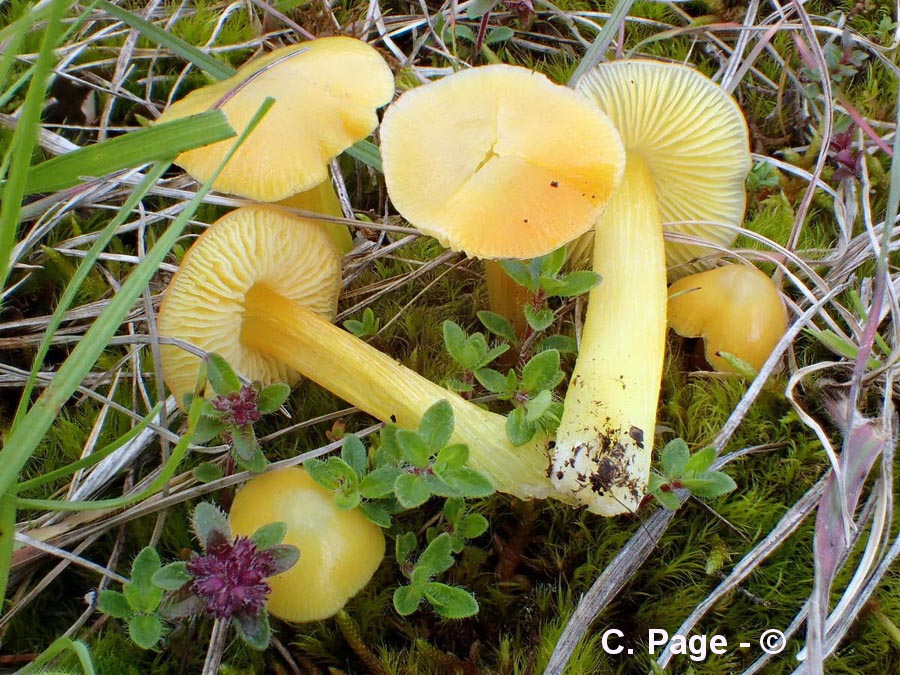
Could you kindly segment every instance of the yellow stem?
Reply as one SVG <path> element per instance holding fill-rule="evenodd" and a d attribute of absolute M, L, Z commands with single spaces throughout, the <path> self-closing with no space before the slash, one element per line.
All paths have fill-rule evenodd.
<path fill-rule="evenodd" d="M 644 494 L 648 478 L 664 353 L 666 322 L 666 273 L 663 236 L 652 177 L 643 159 L 629 154 L 623 182 L 596 226 L 593 269 L 604 277 L 600 285 L 590 292 L 579 354 L 567 393 L 561 425 L 558 429 L 551 476 L 558 489 L 573 495 L 593 512 L 608 516 L 636 510 Z"/>
<path fill-rule="evenodd" d="M 256 284 L 246 294 L 241 340 L 245 345 L 281 361 L 353 405 L 384 422 L 395 421 L 402 427 L 415 428 L 426 410 L 441 399 L 448 400 L 455 414 L 454 441 L 468 444 L 470 452 L 470 464 L 489 476 L 497 490 L 525 499 L 550 497 L 554 491 L 547 477 L 548 458 L 546 437 L 537 437 L 525 446 L 513 447 L 506 438 L 505 417 L 484 410 L 401 365 L 388 356 L 262 284 Z"/>
<path fill-rule="evenodd" d="M 335 217 L 343 218 L 344 214 L 330 178 L 310 190 L 295 194 L 279 202 L 280 205 Z M 321 225 L 328 233 L 339 252 L 343 255 L 349 252 L 353 247 L 353 238 L 346 224 L 320 220 Z"/>

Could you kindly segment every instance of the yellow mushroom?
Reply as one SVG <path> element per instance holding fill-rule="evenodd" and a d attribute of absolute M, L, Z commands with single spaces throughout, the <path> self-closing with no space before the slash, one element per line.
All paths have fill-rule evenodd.
<path fill-rule="evenodd" d="M 748 265 L 729 265 L 681 278 L 669 287 L 668 314 L 669 326 L 681 337 L 703 337 L 706 359 L 717 371 L 730 372 L 734 369 L 719 354 L 728 353 L 748 363 L 756 369 L 760 369 L 787 328 L 787 313 L 779 292 L 770 278 L 758 269 Z"/>
<path fill-rule="evenodd" d="M 623 138 L 627 163 L 622 183 L 596 225 L 592 267 L 604 280 L 590 292 L 578 358 L 567 392 L 552 461 L 551 477 L 557 487 L 587 505 L 590 510 L 607 516 L 637 510 L 648 481 L 664 353 L 666 322 L 666 270 L 662 223 L 676 221 L 694 221 L 714 234 L 722 230 L 707 223 L 738 224 L 745 206 L 744 180 L 750 166 L 747 128 L 739 107 L 723 89 L 696 71 L 683 66 L 647 61 L 621 61 L 602 64 L 582 78 L 575 87 L 609 116 Z"/>
<path fill-rule="evenodd" d="M 276 380 L 295 381 L 301 374 L 383 422 L 395 421 L 405 428 L 416 428 L 426 410 L 437 401 L 447 400 L 455 415 L 454 442 L 469 445 L 471 466 L 487 474 L 496 489 L 523 498 L 544 498 L 554 493 L 546 473 L 546 436 L 540 434 L 523 446 L 513 447 L 505 433 L 506 417 L 489 412 L 436 384 L 331 323 L 340 284 L 340 256 L 320 227 L 314 222 L 294 216 L 280 207 L 259 205 L 240 208 L 218 220 L 191 247 L 168 288 L 158 318 L 160 336 L 180 339 L 204 350 L 218 352 L 241 374 L 266 384 Z M 165 381 L 179 401 L 194 388 L 201 360 L 190 352 L 168 343 L 160 348 Z"/>
<path fill-rule="evenodd" d="M 376 110 L 390 101 L 394 92 L 393 75 L 388 65 L 376 50 L 362 41 L 346 37 L 329 37 L 277 49 L 242 66 L 233 77 L 196 90 L 169 106 L 157 121 L 169 121 L 213 109 L 221 109 L 234 129 L 242 131 L 267 97 L 275 99 L 275 104 L 218 176 L 213 186 L 217 190 L 260 201 L 276 202 L 310 190 L 317 193 L 291 205 L 300 208 L 317 203 L 334 206 L 336 202 L 328 173 L 329 161 L 355 143 L 367 137 L 378 125 Z M 234 142 L 228 140 L 181 153 L 174 161 L 199 181 L 207 181 Z M 349 242 L 345 225 L 332 228 L 337 245 L 345 250 Z M 332 207 L 327 213 L 340 216 Z"/>
<path fill-rule="evenodd" d="M 286 571 L 268 579 L 271 590 L 268 600 L 268 610 L 274 616 L 288 621 L 302 622 L 326 619 L 334 615 L 367 584 L 377 569 L 385 553 L 385 539 L 381 528 L 370 521 L 358 509 L 340 510 L 334 504 L 333 494 L 316 484 L 303 468 L 285 468 L 260 475 L 250 480 L 236 495 L 228 518 L 234 534 L 250 536 L 260 527 L 271 522 L 285 522 L 288 528 L 282 543 L 296 546 L 300 552 L 299 561 Z"/>

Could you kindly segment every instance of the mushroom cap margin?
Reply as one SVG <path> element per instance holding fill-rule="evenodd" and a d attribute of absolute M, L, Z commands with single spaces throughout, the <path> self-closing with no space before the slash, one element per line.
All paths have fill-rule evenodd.
<path fill-rule="evenodd" d="M 241 345 L 242 308 L 246 292 L 256 283 L 264 283 L 277 292 L 331 321 L 335 317 L 341 281 L 341 257 L 325 230 L 315 221 L 294 216 L 275 206 L 255 205 L 234 210 L 216 221 L 192 245 L 168 287 L 158 315 L 158 332 L 161 337 L 179 338 L 209 352 L 217 352 L 242 375 L 265 384 L 277 381 L 296 382 L 299 375 L 275 359 Z M 200 358 L 175 345 L 160 345 L 163 377 L 180 405 L 185 394 L 194 390 L 200 365 Z"/>
<path fill-rule="evenodd" d="M 736 227 L 742 222 L 746 202 L 745 179 L 751 167 L 748 130 L 742 111 L 732 97 L 717 84 L 698 71 L 684 65 L 642 60 L 624 60 L 600 64 L 578 81 L 576 88 L 608 115 L 620 132 L 627 154 L 635 153 L 646 162 L 654 178 L 660 212 L 663 223 L 681 223 L 668 227 L 669 231 L 691 235 L 721 246 L 729 246 L 737 236 Z M 668 241 L 666 245 L 667 263 L 674 278 L 703 269 L 706 265 L 688 264 L 690 260 L 710 254 L 710 249 L 702 245 Z"/>
<path fill-rule="evenodd" d="M 277 101 L 218 176 L 214 184 L 214 189 L 259 201 L 274 202 L 314 187 L 328 178 L 327 163 L 353 144 L 367 137 L 378 125 L 376 110 L 390 101 L 394 92 L 393 74 L 384 59 L 374 48 L 359 40 L 338 36 L 282 47 L 243 65 L 234 76 L 193 91 L 170 106 L 157 121 L 169 121 L 210 110 L 232 91 L 236 92 L 221 108 L 233 128 L 239 132 L 244 130 L 267 96 Z M 198 180 L 207 182 L 234 142 L 233 138 L 181 153 L 174 162 Z"/>
<path fill-rule="evenodd" d="M 625 161 L 621 140 L 609 120 L 574 92 L 526 68 L 499 64 L 468 69 L 406 92 L 386 110 L 380 131 L 385 179 L 393 205 L 411 224 L 450 248 L 480 258 L 530 258 L 550 252 L 591 228 L 620 180 Z"/>

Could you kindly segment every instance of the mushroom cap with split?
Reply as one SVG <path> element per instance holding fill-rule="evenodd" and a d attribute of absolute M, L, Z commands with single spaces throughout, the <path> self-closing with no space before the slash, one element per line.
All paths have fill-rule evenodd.
<path fill-rule="evenodd" d="M 625 60 L 601 64 L 578 81 L 576 88 L 607 114 L 621 134 L 627 155 L 641 158 L 652 174 L 662 223 L 677 223 L 666 228 L 670 232 L 690 235 L 723 247 L 730 246 L 737 234 L 736 228 L 742 221 L 746 202 L 744 181 L 751 167 L 748 132 L 744 116 L 734 100 L 717 84 L 696 70 L 685 66 L 661 62 Z M 666 257 L 671 277 L 676 278 L 706 267 L 690 262 L 711 252 L 704 245 L 667 241 Z"/>
<path fill-rule="evenodd" d="M 312 188 L 328 179 L 327 163 L 351 145 L 367 137 L 378 125 L 376 110 L 391 100 L 395 89 L 390 67 L 375 49 L 361 41 L 346 37 L 329 37 L 278 49 L 247 63 L 232 77 L 194 91 L 168 108 L 158 121 L 168 121 L 214 109 L 222 109 L 233 129 L 243 130 L 268 96 L 277 101 L 216 179 L 214 189 L 261 201 L 274 202 Z M 179 154 L 175 162 L 200 181 L 207 181 L 233 144 L 233 138 Z"/>
<path fill-rule="evenodd" d="M 624 159 L 621 141 L 606 116 L 574 92 L 528 69 L 506 65 L 490 65 L 462 71 L 407 92 L 386 110 L 381 129 L 382 153 L 385 178 L 392 204 L 412 225 L 454 250 L 484 258 L 528 258 L 546 254 L 590 229 L 621 177 Z"/>
<path fill-rule="evenodd" d="M 333 494 L 316 484 L 304 469 L 290 467 L 262 474 L 252 479 L 236 494 L 229 516 L 230 525 L 235 534 L 249 536 L 263 525 L 274 522 L 286 522 L 287 530 L 283 543 L 295 546 L 300 550 L 299 560 L 293 567 L 268 579 L 271 590 L 267 607 L 272 615 L 288 621 L 301 622 L 322 620 L 335 614 L 369 582 L 384 556 L 385 540 L 381 528 L 367 519 L 359 509 L 341 510 L 335 506 Z"/>
<path fill-rule="evenodd" d="M 335 315 L 341 280 L 341 258 L 328 234 L 316 221 L 298 218 L 275 206 L 255 205 L 240 208 L 220 218 L 186 254 L 166 293 L 158 318 L 158 330 L 161 337 L 178 337 L 205 351 L 218 353 L 241 374 L 264 383 L 276 381 L 296 382 L 299 376 L 280 361 L 245 346 L 240 337 L 246 293 L 259 283 L 331 321 Z M 199 357 L 173 344 L 160 347 L 165 381 L 179 402 L 195 388 L 199 364 Z"/>
<path fill-rule="evenodd" d="M 669 287 L 668 318 L 670 327 L 679 335 L 685 337 L 703 337 L 706 359 L 717 371 L 730 372 L 734 370 L 719 353 L 728 353 L 748 363 L 758 371 L 786 331 L 787 313 L 779 292 L 770 278 L 758 269 L 749 265 L 728 265 L 680 279 Z"/>

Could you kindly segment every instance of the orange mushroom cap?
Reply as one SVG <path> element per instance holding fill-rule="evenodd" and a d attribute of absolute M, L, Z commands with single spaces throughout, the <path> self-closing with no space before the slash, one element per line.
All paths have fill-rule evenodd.
<path fill-rule="evenodd" d="M 737 357 L 759 370 L 779 340 L 784 335 L 787 325 L 787 313 L 779 293 L 771 279 L 761 271 L 749 265 L 729 265 L 685 277 L 669 286 L 668 317 L 670 327 L 682 337 L 700 337 L 704 339 L 706 360 L 719 372 L 733 372 L 732 366 L 718 354 L 727 353 Z"/>
<path fill-rule="evenodd" d="M 508 65 L 490 65 L 462 71 L 404 93 L 386 112 L 381 128 L 382 156 L 386 183 L 393 205 L 411 224 L 449 248 L 482 258 L 529 258 L 549 253 L 592 227 L 621 177 L 625 157 L 619 136 L 605 115 L 573 91 L 527 69 Z"/>
<path fill-rule="evenodd" d="M 216 179 L 214 189 L 261 201 L 274 202 L 312 188 L 328 179 L 327 163 L 351 145 L 367 137 L 378 125 L 376 109 L 390 101 L 394 91 L 391 69 L 376 50 L 362 41 L 346 37 L 329 37 L 278 49 L 246 64 L 232 77 L 194 91 L 168 108 L 157 121 L 169 121 L 213 109 L 222 109 L 233 129 L 244 130 L 267 96 L 277 101 Z M 233 140 L 226 140 L 182 153 L 174 161 L 198 180 L 207 181 L 233 144 Z"/>

